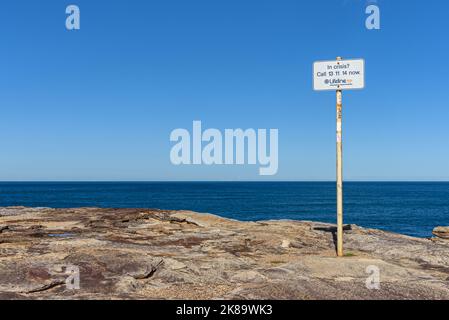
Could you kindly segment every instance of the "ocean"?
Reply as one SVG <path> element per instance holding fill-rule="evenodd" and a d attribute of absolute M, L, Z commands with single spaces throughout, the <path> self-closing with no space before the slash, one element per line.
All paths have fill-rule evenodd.
<path fill-rule="evenodd" d="M 250 221 L 281 219 L 307 220 L 334 223 L 336 219 L 335 182 L 1 182 L 0 187 L 0 206 L 20 206 L 61 208 L 76 207 L 110 207 L 119 208 L 132 207 L 136 208 L 183 209 L 206 213 L 210 213 L 239 220 Z M 449 226 L 449 182 L 345 182 L 344 187 L 344 222 L 357 225 L 421 237 L 429 237 L 434 226 Z"/>

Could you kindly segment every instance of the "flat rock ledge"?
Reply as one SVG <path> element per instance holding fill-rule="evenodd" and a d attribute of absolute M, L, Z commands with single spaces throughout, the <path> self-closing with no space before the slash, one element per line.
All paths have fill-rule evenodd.
<path fill-rule="evenodd" d="M 435 228 L 434 229 L 432 233 L 439 239 L 442 239 L 449 240 L 449 227 L 444 227 L 440 226 Z"/>
<path fill-rule="evenodd" d="M 335 226 L 321 223 L 296 221 L 239 222 L 207 214 L 201 214 L 188 211 L 172 211 L 141 209 L 110 209 L 88 208 L 65 209 L 11 207 L 0 209 L 0 299 L 449 299 L 449 243 L 416 238 L 349 225 L 345 229 L 345 258 L 335 258 Z"/>

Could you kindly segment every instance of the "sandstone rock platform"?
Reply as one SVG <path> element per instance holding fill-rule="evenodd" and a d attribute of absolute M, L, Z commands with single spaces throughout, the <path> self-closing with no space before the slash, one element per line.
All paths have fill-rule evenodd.
<path fill-rule="evenodd" d="M 279 221 L 243 222 L 187 211 L 171 211 L 144 209 L 110 209 L 88 208 L 63 209 L 11 207 L 0 209 L 0 299 L 449 299 L 449 244 L 349 225 L 345 231 L 345 258 L 335 258 L 335 226 L 322 223 L 302 221 Z M 77 268 L 79 276 L 79 289 L 68 287 L 67 282 L 71 266 Z M 373 270 L 379 270 L 379 288 L 368 288 L 366 282 L 371 283 Z"/>

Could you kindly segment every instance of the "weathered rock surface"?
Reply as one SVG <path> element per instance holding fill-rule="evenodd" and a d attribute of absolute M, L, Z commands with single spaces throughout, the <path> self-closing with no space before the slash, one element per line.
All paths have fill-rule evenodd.
<path fill-rule="evenodd" d="M 434 229 L 432 233 L 436 236 L 436 237 L 444 239 L 448 239 L 449 241 L 449 227 L 444 227 L 440 226 L 435 228 Z"/>
<path fill-rule="evenodd" d="M 210 215 L 184 211 L 170 211 L 139 209 L 108 209 L 88 208 L 68 209 L 18 208 L 0 208 L 0 299 L 280 299 L 449 299 L 449 244 L 352 226 L 345 229 L 345 248 L 347 257 L 335 258 L 335 226 L 320 223 L 291 221 L 239 222 Z M 380 271 L 380 289 L 368 289 L 365 282 L 374 268 Z M 70 270 L 80 274 L 79 289 L 66 285 Z"/>

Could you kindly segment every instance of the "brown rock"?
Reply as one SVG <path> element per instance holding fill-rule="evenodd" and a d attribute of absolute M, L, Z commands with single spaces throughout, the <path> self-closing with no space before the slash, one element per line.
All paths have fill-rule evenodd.
<path fill-rule="evenodd" d="M 335 226 L 323 223 L 291 221 L 243 222 L 195 212 L 140 209 L 104 209 L 92 208 L 58 209 L 13 207 L 0 209 L 0 299 L 272 299 L 449 299 L 447 280 L 449 276 L 449 242 L 438 242 L 353 226 L 345 229 L 345 258 L 336 258 L 334 240 Z M 380 271 L 380 290 L 370 290 L 365 285 L 373 266 Z M 69 287 L 67 280 L 79 275 L 79 289 Z M 437 228 L 437 234 L 446 234 L 445 230 Z"/>
<path fill-rule="evenodd" d="M 439 238 L 445 239 L 449 239 L 449 227 L 444 227 L 441 226 L 434 228 L 432 233 Z"/>

